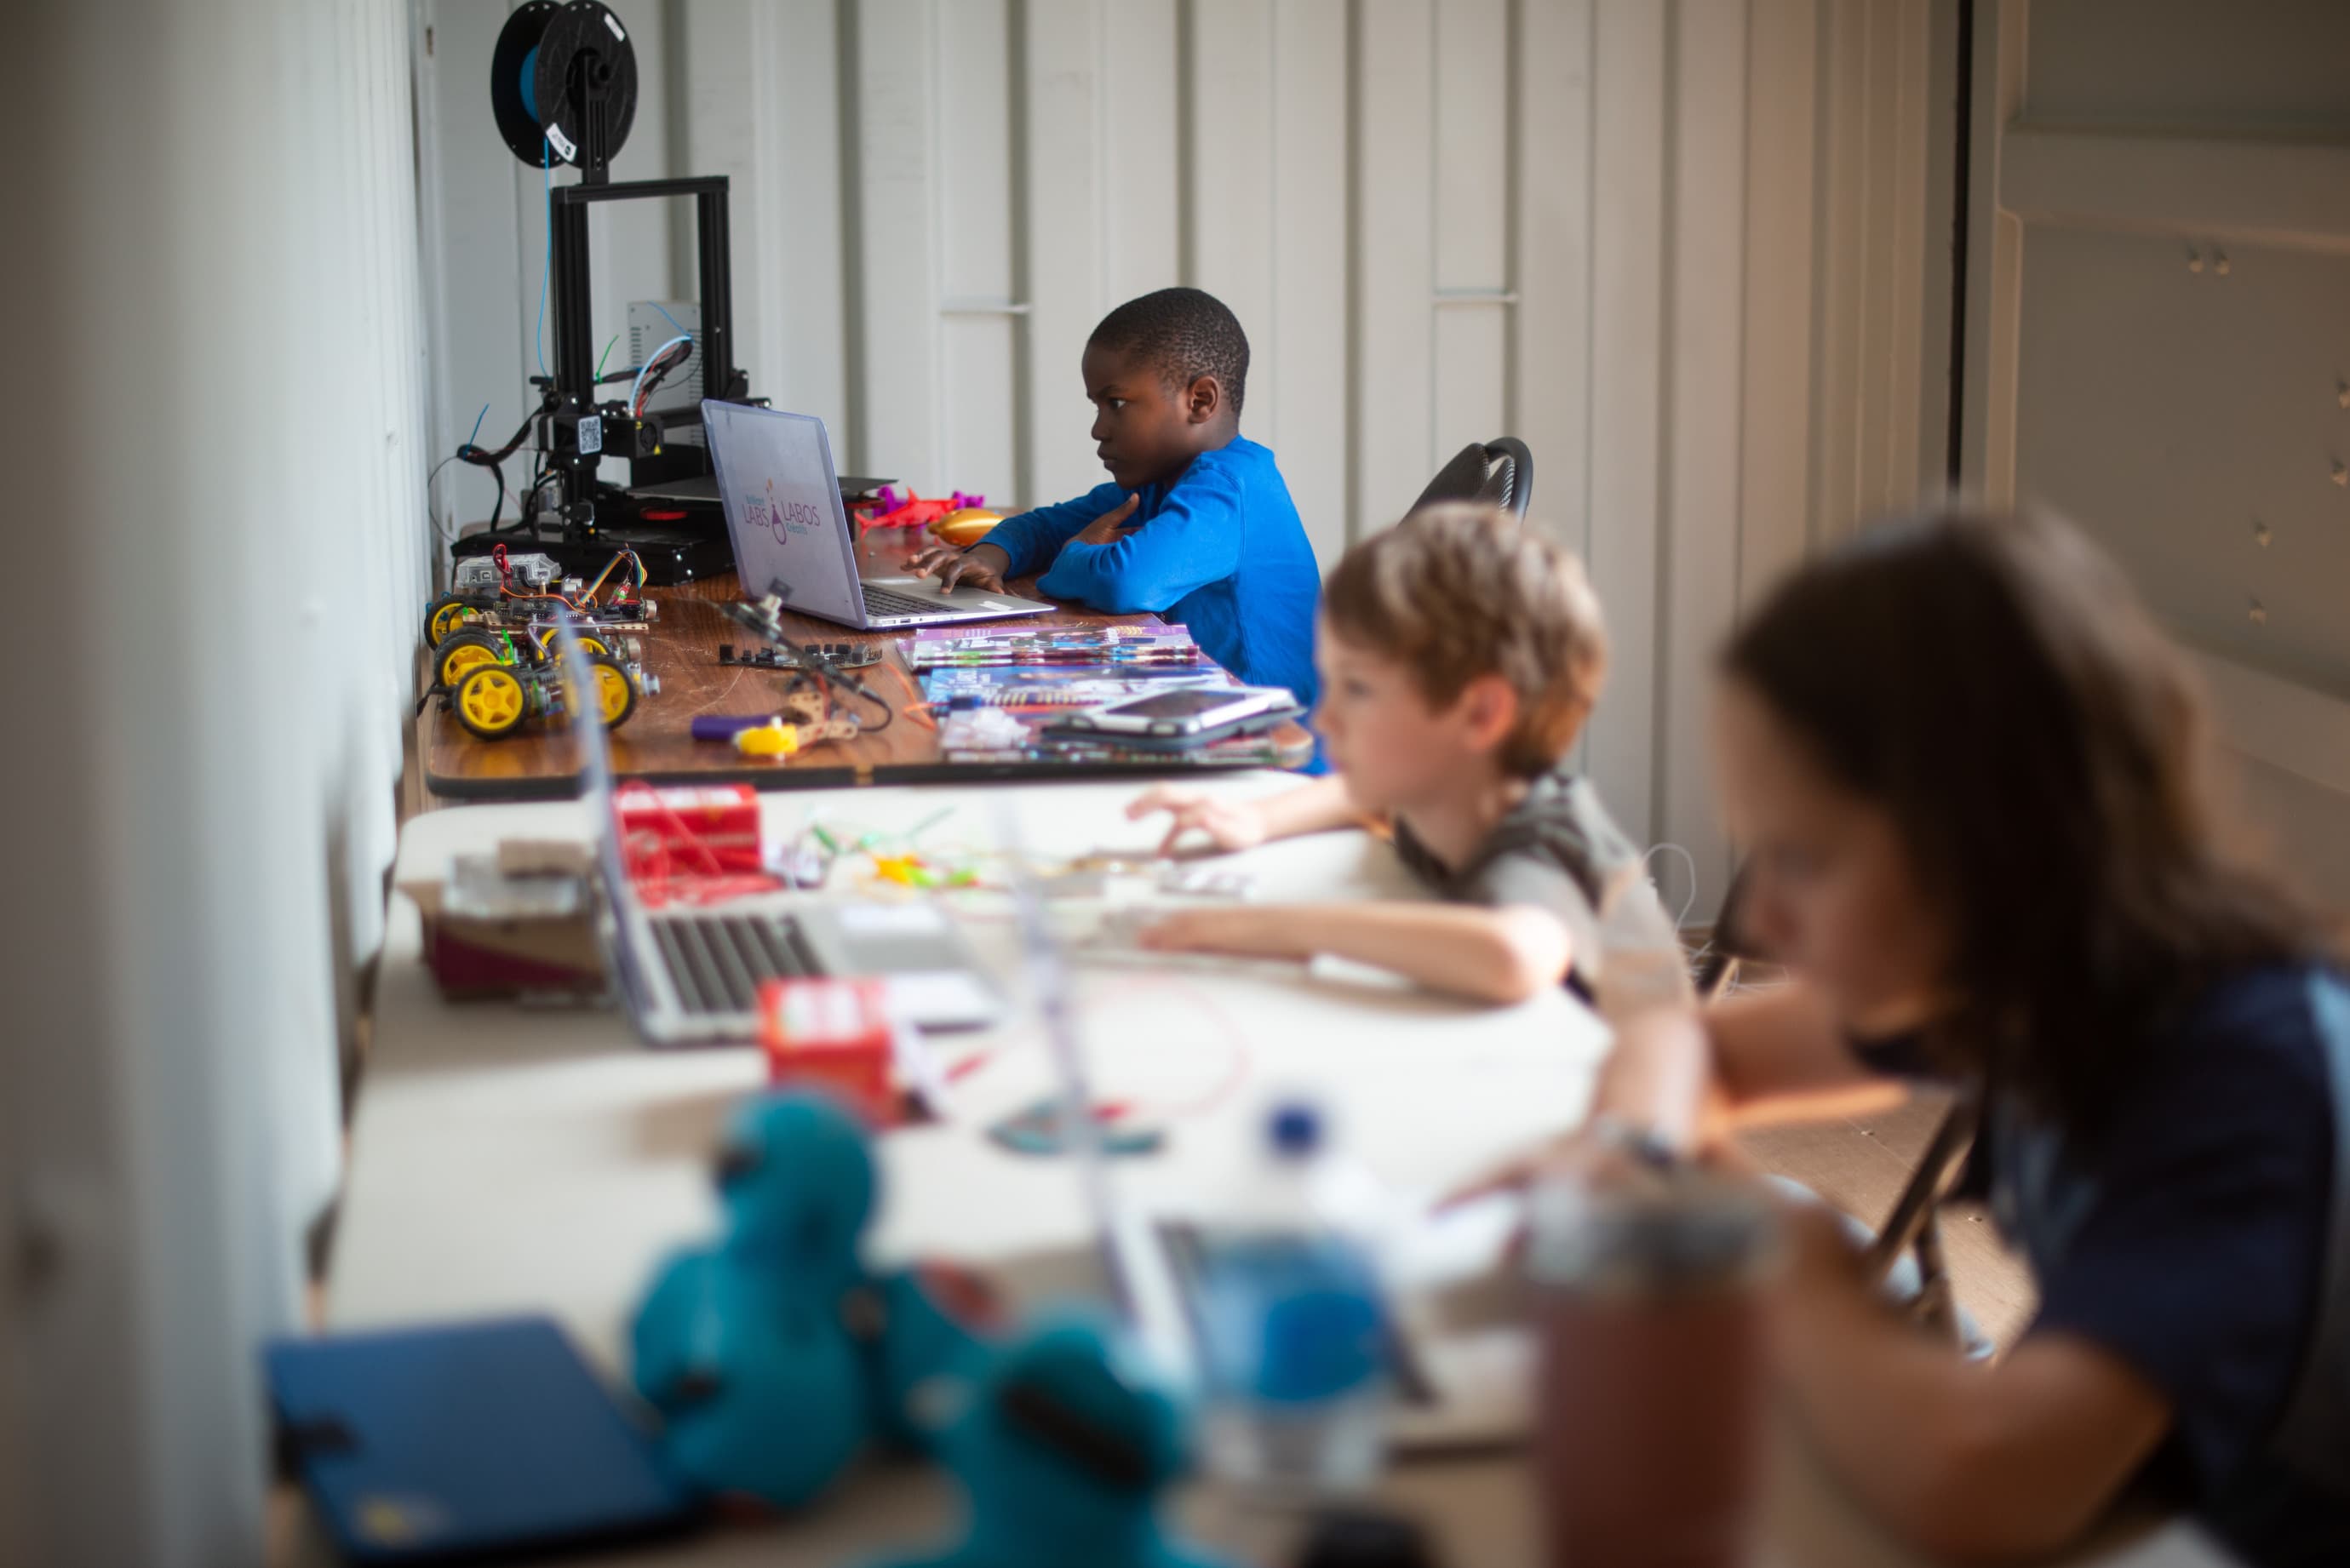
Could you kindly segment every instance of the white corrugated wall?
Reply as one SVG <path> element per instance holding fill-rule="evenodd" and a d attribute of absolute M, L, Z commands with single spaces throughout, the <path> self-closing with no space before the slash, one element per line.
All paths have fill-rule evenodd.
<path fill-rule="evenodd" d="M 1445 458 L 1467 441 L 1513 433 L 1534 453 L 1534 517 L 1586 556 L 1615 629 L 1616 670 L 1586 762 L 1632 832 L 1694 850 L 1702 914 L 1727 872 L 1701 751 L 1709 650 L 1760 584 L 1859 511 L 1908 499 L 1923 473 L 1918 402 L 1932 335 L 1919 310 L 1929 0 L 622 0 L 646 85 L 618 178 L 718 172 L 733 179 L 737 349 L 755 392 L 827 420 L 844 468 L 1020 503 L 1063 498 L 1097 482 L 1076 362 L 1092 325 L 1124 298 L 1179 281 L 1213 290 L 1239 313 L 1254 349 L 1243 428 L 1276 451 L 1326 569 L 1352 540 L 1393 520 Z M 484 402 L 499 440 L 520 420 L 538 308 L 546 226 L 541 176 L 504 151 L 487 112 L 487 62 L 504 0 L 417 0 L 432 41 L 421 78 L 437 452 L 463 441 Z M 644 208 L 598 213 L 598 344 L 620 326 L 628 299 L 691 285 L 691 214 Z M 468 472 L 437 496 L 445 525 L 487 515 L 489 484 Z M 1679 866 L 1659 869 L 1676 900 L 1689 887 Z"/>
<path fill-rule="evenodd" d="M 6 143 L 26 153 L 7 256 L 23 365 L 37 369 L 39 461 L 22 465 L 9 511 L 14 753 L 5 790 L 14 837 L 0 945 L 0 1563 L 223 1565 L 259 1562 L 268 1455 L 255 1355 L 262 1336 L 299 1324 L 306 1239 L 339 1175 L 338 1052 L 380 928 L 414 623 L 427 584 L 421 367 L 407 11 L 402 0 L 243 0 L 200 8 L 114 0 L 58 1 L 20 17 Z"/>

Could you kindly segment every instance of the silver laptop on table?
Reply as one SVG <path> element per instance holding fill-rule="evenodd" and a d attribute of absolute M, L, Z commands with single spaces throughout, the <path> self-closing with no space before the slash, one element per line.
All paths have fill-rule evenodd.
<path fill-rule="evenodd" d="M 743 1044 L 760 1039 L 759 989 L 769 979 L 876 976 L 885 980 L 898 1017 L 920 1028 L 978 1028 L 997 1020 L 1001 999 L 951 918 L 932 903 L 861 902 L 811 893 L 760 893 L 713 903 L 649 909 L 639 898 L 624 866 L 607 735 L 599 715 L 583 711 L 569 724 L 581 753 L 582 795 L 610 918 L 604 940 L 619 994 L 647 1043 L 665 1046 Z M 576 636 L 567 622 L 558 635 L 573 690 L 593 690 Z"/>
<path fill-rule="evenodd" d="M 816 418 L 730 402 L 705 400 L 701 406 L 720 498 L 744 595 L 753 599 L 773 592 L 796 612 L 856 628 L 877 629 L 1045 614 L 1058 607 L 1033 599 L 962 586 L 942 592 L 936 579 L 905 574 L 859 577 L 854 534 L 842 502 L 826 428 Z"/>

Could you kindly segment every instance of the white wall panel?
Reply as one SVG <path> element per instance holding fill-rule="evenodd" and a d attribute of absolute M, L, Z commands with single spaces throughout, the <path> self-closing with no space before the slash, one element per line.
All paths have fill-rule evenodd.
<path fill-rule="evenodd" d="M 847 354 L 850 316 L 844 277 L 844 187 L 837 8 L 832 0 L 697 0 L 671 14 L 684 17 L 683 145 L 675 148 L 668 174 L 722 174 L 729 177 L 736 358 L 755 389 L 784 409 L 821 416 L 830 427 L 839 461 L 848 462 L 856 434 L 849 415 Z M 673 234 L 671 295 L 691 298 L 694 291 L 693 222 L 684 213 Z"/>
<path fill-rule="evenodd" d="M 423 591 L 417 200 L 407 6 L 395 0 L 251 0 L 194 12 L 117 1 L 37 12 L 19 88 L 0 113 L 11 140 L 54 142 L 17 184 L 22 229 L 6 264 L 11 294 L 43 303 L 21 326 L 54 424 L 52 459 L 22 477 L 20 503 L 52 525 L 23 532 L 21 638 L 78 649 L 19 694 L 24 723 L 44 738 L 42 765 L 14 779 L 13 815 L 41 826 L 17 846 L 12 887 L 30 888 L 1 940 L 0 1179 L 10 1271 L 0 1299 L 0 1560 L 177 1568 L 263 1560 L 267 1433 L 254 1386 L 255 1345 L 299 1325 L 305 1234 L 331 1192 L 338 1156 L 335 976 L 379 906 L 409 644 Z M 256 439 L 225 441 L 202 420 L 164 421 L 121 441 L 120 366 L 163 407 L 230 409 Z M 260 585 L 268 613 L 210 616 L 191 658 L 188 607 L 250 604 Z"/>
<path fill-rule="evenodd" d="M 1066 499 L 1103 482 L 1079 369 L 1084 345 L 1103 314 L 1125 299 L 1178 282 L 1180 271 L 1178 11 L 1173 0 L 1028 0 L 1024 6 L 1025 58 L 1018 64 L 1025 92 L 1014 109 L 1024 151 L 1019 242 L 1026 304 L 1024 372 L 1015 408 L 1025 463 L 1021 488 L 1007 499 L 1024 503 Z"/>
<path fill-rule="evenodd" d="M 1654 868 L 1669 907 L 1718 897 L 1731 874 L 1730 854 L 1714 798 L 1709 731 L 1714 649 L 1737 612 L 1744 389 L 1742 381 L 1748 128 L 1746 68 L 1748 0 L 1684 0 L 1679 18 L 1673 99 L 1679 110 L 1673 142 L 1668 428 L 1700 437 L 1669 441 L 1664 535 L 1663 663 L 1659 672 L 1657 837 L 1684 846 L 1694 862 L 1695 887 L 1688 866 L 1661 864 Z"/>
<path fill-rule="evenodd" d="M 423 206 L 425 275 L 431 333 L 433 462 L 437 462 L 466 440 L 481 410 L 483 439 L 502 442 L 536 402 L 524 378 L 534 371 L 525 311 L 521 213 L 514 177 L 516 164 L 488 122 L 484 87 L 493 44 L 507 12 L 504 5 L 441 4 L 423 5 L 421 32 L 430 39 L 417 74 L 418 135 L 428 199 Z M 486 472 L 452 463 L 435 483 L 436 513 L 447 531 L 459 520 L 488 517 L 495 488 Z M 526 272 L 533 291 L 538 275 L 535 265 Z"/>
<path fill-rule="evenodd" d="M 1433 472 L 1434 358 L 1431 319 L 1434 280 L 1433 185 L 1434 97 L 1430 54 L 1436 9 L 1430 0 L 1363 0 L 1357 10 L 1357 50 L 1354 147 L 1357 214 L 1354 537 L 1392 524 L 1420 493 Z"/>
<path fill-rule="evenodd" d="M 1203 0 L 1191 11 L 1190 213 L 1193 213 L 1186 277 L 1230 305 L 1251 337 L 1252 361 L 1242 427 L 1275 452 L 1324 565 L 1333 564 L 1345 546 L 1346 329 L 1344 278 L 1347 235 L 1345 11 L 1336 0 L 1295 0 L 1275 6 L 1238 0 Z"/>
<path fill-rule="evenodd" d="M 2168 0 L 2078 0 L 2064 6 L 2005 0 L 1978 25 L 1973 253 L 1969 309 L 1966 477 L 1992 499 L 2053 506 L 2096 539 L 2200 667 L 2220 732 L 2244 761 L 2250 813 L 2293 873 L 2337 900 L 2345 888 L 2343 827 L 2350 822 L 2350 707 L 2343 701 L 2350 658 L 2335 589 L 2350 555 L 2344 543 L 2345 351 L 2350 341 L 2342 98 L 2334 64 L 2350 21 L 2337 5 L 2277 5 L 2218 8 Z"/>
<path fill-rule="evenodd" d="M 1282 450 L 1276 415 L 1283 366 L 1263 348 L 1274 317 L 1274 168 L 1285 152 L 1277 137 L 1274 113 L 1275 7 L 1257 0 L 1193 0 L 1190 8 L 1191 102 L 1189 114 L 1191 230 L 1186 250 L 1185 281 L 1217 296 L 1231 307 L 1251 335 L 1253 353 L 1243 424 L 1255 438 Z"/>
<path fill-rule="evenodd" d="M 1434 91 L 1432 140 L 1433 180 L 1432 368 L 1434 397 L 1430 440 L 1431 469 L 1463 446 L 1505 433 L 1508 314 L 1513 299 L 1508 285 L 1510 67 L 1507 6 L 1503 0 L 1446 0 L 1437 17 L 1430 44 Z"/>
<path fill-rule="evenodd" d="M 1870 127 L 1866 124 L 1868 6 L 1864 0 L 1821 0 L 1825 13 L 1820 68 L 1823 78 L 1821 206 L 1822 241 L 1814 274 L 1820 418 L 1814 428 L 1814 491 L 1819 514 L 1813 536 L 1848 528 L 1864 509 L 1858 410 L 1865 400 L 1858 302 L 1866 283 L 1866 233 L 1863 210 Z"/>
<path fill-rule="evenodd" d="M 1592 365 L 1596 388 L 1591 410 L 1589 567 L 1611 629 L 1612 665 L 1607 694 L 1589 727 L 1590 772 L 1623 826 L 1638 840 L 1651 837 L 1658 686 L 1659 467 L 1664 437 L 1659 390 L 1664 338 L 1664 156 L 1668 74 L 1667 11 L 1641 0 L 1599 0 L 1596 9 Z"/>
<path fill-rule="evenodd" d="M 849 467 L 902 476 L 920 489 L 937 489 L 945 457 L 941 416 L 945 392 L 939 319 L 942 243 L 935 197 L 938 98 L 936 8 L 931 0 L 857 0 L 855 37 L 857 164 L 856 305 L 860 327 Z"/>
<path fill-rule="evenodd" d="M 1592 134 L 1594 20 L 1592 0 L 1564 0 L 1558 4 L 1523 6 L 1513 59 L 1518 151 L 1512 286 L 1516 294 L 1511 389 L 1517 433 L 1534 455 L 1534 483 L 1529 519 L 1579 552 L 1588 550 L 1591 365 Z"/>
<path fill-rule="evenodd" d="M 592 298 L 590 342 L 599 357 L 610 346 L 609 369 L 627 366 L 627 305 L 630 300 L 671 298 L 673 229 L 682 227 L 690 236 L 694 222 L 691 202 L 676 200 L 606 205 L 590 213 Z M 638 63 L 639 102 L 629 140 L 612 165 L 615 180 L 662 178 L 671 167 L 668 49 L 673 46 L 660 24 L 662 0 L 610 0 L 613 11 L 629 33 Z"/>
<path fill-rule="evenodd" d="M 1783 280 L 1811 278 L 1814 248 L 1813 128 L 1815 115 L 1816 0 L 1753 0 L 1751 17 L 1743 254 L 1745 296 L 1738 592 L 1742 609 L 1750 606 L 1803 557 L 1811 525 L 1810 470 L 1812 400 L 1804 393 L 1812 379 L 1813 301 L 1810 286 L 1786 287 Z"/>
<path fill-rule="evenodd" d="M 1928 365 L 1945 376 L 1949 327 L 1943 301 L 1926 298 L 1929 136 L 1934 123 L 1950 106 L 1929 101 L 1932 8 L 1928 0 L 1823 0 L 1819 36 L 1821 174 L 1817 190 L 1819 236 L 1813 310 L 1820 374 L 1814 395 L 1814 538 L 1832 538 L 1887 513 L 1907 511 L 1943 487 L 1941 432 L 1922 438 L 1922 410 L 1940 401 L 1923 389 Z M 1939 210 L 1931 215 L 1939 234 L 1948 218 Z"/>
<path fill-rule="evenodd" d="M 1101 94 L 1098 138 L 1103 151 L 1104 273 L 1100 295 L 1105 311 L 1110 306 L 1180 281 L 1180 254 L 1178 140 L 1172 129 L 1180 123 L 1177 0 L 1100 0 Z"/>
<path fill-rule="evenodd" d="M 1344 0 L 1284 0 L 1275 12 L 1273 56 L 1272 318 L 1263 327 L 1250 327 L 1254 355 L 1273 371 L 1270 382 L 1259 382 L 1252 370 L 1251 406 L 1270 415 L 1265 424 L 1307 534 L 1325 572 L 1336 564 L 1348 541 L 1347 503 L 1348 355 L 1346 278 L 1349 224 L 1347 185 L 1347 15 Z"/>
<path fill-rule="evenodd" d="M 1063 500 L 1090 488 L 1104 478 L 1089 432 L 1092 410 L 1084 398 L 1080 367 L 1085 342 L 1104 311 L 1109 251 L 1107 147 L 1098 129 L 1114 117 L 1105 57 L 1107 24 L 1100 0 L 1029 0 L 1024 6 L 1024 180 L 1025 228 L 1021 239 L 1024 277 L 1021 296 L 1028 305 L 1023 398 L 1026 441 L 1022 487 L 1006 501 Z"/>
<path fill-rule="evenodd" d="M 1014 299 L 1012 124 L 1012 60 L 1005 0 L 957 0 L 935 9 L 936 53 L 931 81 L 940 99 L 932 119 L 936 171 L 931 182 L 938 239 L 940 379 L 933 389 L 941 444 L 934 471 L 926 476 L 906 475 L 926 493 L 958 487 L 1009 502 L 1015 489 L 1014 374 L 1016 312 L 1026 303 Z"/>

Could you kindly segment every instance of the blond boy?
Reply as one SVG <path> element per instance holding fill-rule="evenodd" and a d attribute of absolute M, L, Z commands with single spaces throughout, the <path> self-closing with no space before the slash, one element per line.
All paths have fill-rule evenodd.
<path fill-rule="evenodd" d="M 1426 509 L 1349 551 L 1326 585 L 1315 654 L 1323 685 L 1317 714 L 1333 775 L 1258 802 L 1236 801 L 1175 785 L 1151 789 L 1128 808 L 1130 819 L 1164 812 L 1172 818 L 1162 854 L 1193 833 L 1229 851 L 1290 836 L 1348 827 L 1391 829 L 1399 856 L 1438 901 L 1387 901 L 1185 911 L 1143 929 L 1148 948 L 1307 958 L 1326 953 L 1386 967 L 1431 987 L 1495 1002 L 1519 1002 L 1565 981 L 1589 997 L 1599 978 L 1599 910 L 1609 891 L 1639 879 L 1640 852 L 1611 821 L 1591 784 L 1565 763 L 1597 698 L 1607 656 L 1597 605 L 1577 560 L 1491 506 L 1445 505 Z"/>

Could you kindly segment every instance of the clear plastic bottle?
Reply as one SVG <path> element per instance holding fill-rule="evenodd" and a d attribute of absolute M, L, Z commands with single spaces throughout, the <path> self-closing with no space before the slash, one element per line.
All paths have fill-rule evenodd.
<path fill-rule="evenodd" d="M 1322 1116 L 1313 1105 L 1293 1102 L 1274 1106 L 1266 1120 L 1259 1161 L 1238 1204 L 1202 1239 L 1200 1263 L 1208 1465 L 1219 1476 L 1260 1492 L 1302 1499 L 1362 1490 L 1375 1479 L 1384 1456 L 1384 1426 L 1389 1390 L 1389 1331 L 1379 1272 L 1390 1203 L 1375 1176 L 1330 1148 Z"/>

